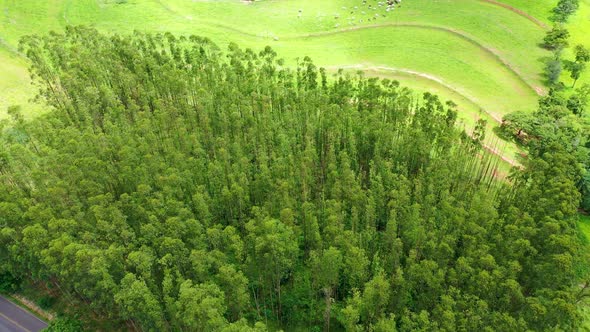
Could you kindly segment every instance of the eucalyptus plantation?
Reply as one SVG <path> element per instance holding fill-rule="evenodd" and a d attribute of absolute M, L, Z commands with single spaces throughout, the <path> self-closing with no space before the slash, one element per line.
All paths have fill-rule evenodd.
<path fill-rule="evenodd" d="M 50 111 L 31 121 L 23 121 L 15 109 L 11 120 L 3 123 L 0 148 L 0 269 L 1 280 L 24 280 L 69 303 L 64 313 L 77 314 L 87 329 L 162 331 L 257 331 L 283 329 L 373 331 L 478 331 L 575 330 L 579 321 L 575 301 L 580 295 L 575 267 L 582 258 L 575 222 L 580 195 L 576 186 L 581 174 L 575 156 L 556 143 L 524 160 L 524 170 L 515 169 L 508 183 L 494 178 L 495 160 L 481 148 L 486 126 L 482 121 L 471 135 L 458 128 L 456 106 L 428 93 L 419 99 L 396 81 L 338 73 L 331 75 L 303 57 L 296 69 L 289 69 L 270 47 L 256 51 L 232 44 L 223 50 L 205 38 L 163 34 L 105 35 L 89 28 L 68 28 L 64 34 L 24 38 L 20 49 L 32 62 L 31 72 Z"/>

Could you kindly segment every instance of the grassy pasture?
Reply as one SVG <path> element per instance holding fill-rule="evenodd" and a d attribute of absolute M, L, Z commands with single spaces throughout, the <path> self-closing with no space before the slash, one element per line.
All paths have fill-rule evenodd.
<path fill-rule="evenodd" d="M 0 49 L 0 71 L 1 75 L 0 82 L 0 118 L 6 115 L 6 110 L 9 106 L 16 105 L 21 105 L 25 116 L 31 116 L 35 113 L 41 111 L 41 106 L 27 101 L 34 96 L 34 88 L 30 85 L 30 81 L 26 66 L 26 62 L 21 58 L 5 49 Z"/>
<path fill-rule="evenodd" d="M 0 70 L 5 74 L 0 76 L 0 111 L 12 104 L 21 104 L 27 117 L 40 112 L 42 108 L 26 102 L 33 95 L 26 75 L 25 62 L 13 55 L 19 38 L 26 34 L 61 30 L 64 26 L 82 24 L 93 26 L 103 31 L 122 33 L 134 31 L 169 31 L 180 34 L 194 34 L 207 36 L 223 47 L 229 42 L 257 49 L 269 44 L 292 66 L 298 57 L 309 55 L 318 65 L 330 68 L 346 67 L 367 70 L 368 74 L 399 78 L 403 85 L 421 91 L 437 92 L 444 99 L 452 99 L 459 104 L 461 118 L 468 128 L 478 117 L 485 117 L 490 125 L 489 137 L 493 137 L 492 128 L 505 113 L 517 110 L 534 110 L 539 92 L 543 94 L 542 60 L 550 54 L 536 46 L 544 34 L 547 17 L 554 1 L 505 0 L 501 2 L 490 0 L 409 0 L 388 13 L 373 0 L 364 5 L 361 0 L 338 0 L 328 1 L 306 0 L 262 0 L 250 5 L 237 0 L 198 1 L 178 0 L 130 0 L 121 5 L 114 0 L 63 0 L 35 1 L 0 0 L 0 36 L 3 50 L 0 54 Z M 517 148 L 511 145 L 505 150 L 512 159 Z"/>
<path fill-rule="evenodd" d="M 547 26 L 551 26 L 550 18 L 552 10 L 556 6 L 556 1 L 552 0 L 540 0 L 536 1 L 522 0 L 502 0 L 501 2 L 523 11 L 546 24 Z"/>

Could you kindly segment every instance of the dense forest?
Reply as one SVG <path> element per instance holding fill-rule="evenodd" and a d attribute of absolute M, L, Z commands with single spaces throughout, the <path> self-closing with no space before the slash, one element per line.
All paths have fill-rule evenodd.
<path fill-rule="evenodd" d="M 108 324 L 108 329 L 152 331 L 257 331 L 283 329 L 369 331 L 574 331 L 579 323 L 576 302 L 587 294 L 580 290 L 582 257 L 576 224 L 583 165 L 563 140 L 584 143 L 579 131 L 569 131 L 544 142 L 505 180 L 496 179 L 494 157 L 482 150 L 485 122 L 466 132 L 457 125 L 457 106 L 428 93 L 420 98 L 394 81 L 319 70 L 309 58 L 301 58 L 296 69 L 289 69 L 270 47 L 258 52 L 231 45 L 224 51 L 206 39 L 165 34 L 103 35 L 89 28 L 68 28 L 64 34 L 24 38 L 20 49 L 31 61 L 34 80 L 51 111 L 33 120 L 24 122 L 17 108 L 11 109 L 12 119 L 3 123 L 0 145 L 0 277 L 13 283 L 31 282 L 52 296 L 69 300 L 65 313 L 76 314 L 87 330 Z M 549 97 L 541 103 L 544 114 L 564 109 Z"/>

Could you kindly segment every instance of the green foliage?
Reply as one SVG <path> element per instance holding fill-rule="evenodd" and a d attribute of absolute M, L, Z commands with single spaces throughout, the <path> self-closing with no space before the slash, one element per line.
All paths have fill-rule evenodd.
<path fill-rule="evenodd" d="M 550 86 L 555 86 L 559 81 L 560 76 L 563 68 L 562 61 L 560 57 L 560 52 L 556 51 L 551 59 L 547 61 L 545 69 L 545 73 L 547 81 Z"/>
<path fill-rule="evenodd" d="M 17 291 L 20 289 L 21 279 L 17 278 L 10 273 L 6 272 L 0 274 L 0 293 L 12 293 Z"/>
<path fill-rule="evenodd" d="M 569 17 L 577 11 L 579 7 L 579 0 L 559 0 L 558 4 L 553 10 L 554 14 L 552 18 L 553 20 L 558 22 L 562 22 L 562 23 L 567 21 Z"/>
<path fill-rule="evenodd" d="M 505 133 L 528 147 L 532 155 L 542 154 L 555 144 L 559 145 L 574 157 L 579 168 L 576 186 L 581 194 L 579 205 L 584 210 L 590 209 L 590 178 L 587 173 L 590 166 L 589 152 L 590 142 L 589 130 L 590 123 L 584 115 L 588 106 L 590 91 L 590 87 L 586 84 L 575 90 L 567 99 L 562 93 L 551 89 L 549 95 L 540 99 L 540 107 L 537 112 L 530 114 L 522 112 L 510 113 L 504 117 L 502 127 Z"/>
<path fill-rule="evenodd" d="M 149 330 L 161 330 L 164 326 L 163 310 L 157 299 L 147 286 L 145 281 L 137 279 L 134 275 L 129 273 L 121 281 L 121 289 L 115 296 L 115 300 L 121 310 L 121 314 L 124 318 L 131 319 L 136 319 L 141 322 L 142 328 Z"/>
<path fill-rule="evenodd" d="M 550 50 L 560 50 L 568 46 L 568 42 L 569 34 L 568 30 L 564 27 L 560 25 L 555 25 L 552 30 L 548 31 L 544 38 L 543 43 L 544 47 Z"/>
<path fill-rule="evenodd" d="M 54 297 L 48 296 L 44 296 L 37 300 L 37 304 L 43 309 L 47 309 L 51 308 L 54 304 L 56 300 Z"/>
<path fill-rule="evenodd" d="M 83 331 L 81 322 L 75 319 L 67 317 L 57 317 L 49 322 L 49 326 L 42 331 L 45 332 L 79 332 Z"/>
<path fill-rule="evenodd" d="M 585 63 L 579 62 L 569 61 L 565 61 L 564 64 L 564 68 L 570 72 L 570 76 L 574 81 L 574 86 L 576 81 L 580 78 L 580 76 L 585 69 Z"/>
<path fill-rule="evenodd" d="M 579 198 L 576 184 L 580 177 L 577 156 L 556 143 L 578 139 L 581 125 L 541 126 L 539 136 L 552 132 L 554 139 L 541 142 L 525 171 L 514 170 L 513 187 L 494 180 L 494 164 L 481 157 L 486 121 L 479 121 L 472 136 L 457 128 L 457 106 L 428 93 L 417 99 L 396 81 L 345 75 L 341 71 L 330 78 L 306 56 L 295 70 L 288 69 L 269 46 L 259 53 L 231 44 L 225 53 L 205 38 L 158 35 L 106 36 L 86 28 L 69 28 L 65 34 L 24 38 L 21 50 L 28 55 L 41 95 L 54 109 L 36 120 L 7 122 L 0 138 L 0 220 L 7 222 L 0 235 L 3 270 L 52 286 L 59 295 L 74 297 L 93 311 L 87 318 L 109 319 L 116 326 L 152 331 L 198 330 L 253 331 L 294 326 L 312 330 L 336 324 L 349 330 L 404 331 L 425 330 L 532 330 L 576 328 L 579 319 L 573 307 L 576 278 L 571 268 L 579 253 L 574 219 Z M 567 99 L 552 95 L 542 102 L 540 114 L 560 125 L 569 112 Z"/>
<path fill-rule="evenodd" d="M 574 47 L 575 60 L 576 62 L 585 63 L 590 61 L 590 50 L 589 50 L 582 45 L 579 44 Z"/>
<path fill-rule="evenodd" d="M 580 117 L 584 112 L 588 102 L 588 89 L 585 85 L 567 99 L 562 93 L 552 89 L 547 96 L 541 98 L 539 110 L 533 113 L 516 112 L 506 115 L 503 119 L 503 129 L 522 143 L 528 146 L 531 152 L 545 151 L 548 145 L 559 141 L 566 150 L 575 154 L 581 163 L 586 163 L 587 153 L 585 145 L 589 138 L 586 133 L 589 124 L 585 118 Z"/>
<path fill-rule="evenodd" d="M 226 324 L 223 315 L 226 309 L 224 306 L 223 293 L 216 284 L 207 284 L 193 285 L 191 281 L 187 280 L 181 284 L 176 305 L 177 309 L 177 315 L 175 321 L 183 330 L 198 331 L 214 331 L 219 330 Z"/>
<path fill-rule="evenodd" d="M 586 63 L 590 61 L 590 51 L 582 45 L 576 45 L 574 49 L 575 57 L 575 61 L 565 61 L 564 66 L 566 70 L 570 71 L 570 76 L 573 80 L 573 84 L 572 87 L 574 87 L 579 78 L 586 67 Z"/>

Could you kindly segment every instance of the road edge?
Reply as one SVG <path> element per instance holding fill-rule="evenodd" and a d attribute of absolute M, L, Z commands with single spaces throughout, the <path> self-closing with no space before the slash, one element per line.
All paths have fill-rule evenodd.
<path fill-rule="evenodd" d="M 37 306 L 33 301 L 27 299 L 23 296 L 19 294 L 12 294 L 0 292 L 0 296 L 4 297 L 4 298 L 20 308 L 26 311 L 40 320 L 47 324 L 49 324 L 56 316 L 52 313 L 46 311 Z"/>

